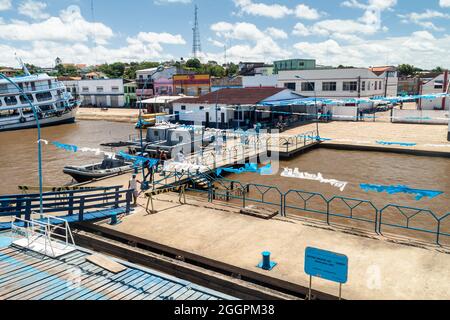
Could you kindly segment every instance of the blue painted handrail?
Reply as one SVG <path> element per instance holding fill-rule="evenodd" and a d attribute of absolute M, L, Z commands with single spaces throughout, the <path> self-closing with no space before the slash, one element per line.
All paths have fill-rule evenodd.
<path fill-rule="evenodd" d="M 4 196 L 0 197 L 0 217 L 16 217 L 20 218 L 25 217 L 26 220 L 30 220 L 31 214 L 37 209 L 42 208 L 42 212 L 46 214 L 53 214 L 59 216 L 67 214 L 67 216 L 79 215 L 79 221 L 84 221 L 84 214 L 90 214 L 90 210 L 116 209 L 120 207 L 124 207 L 127 214 L 131 211 L 131 206 L 132 190 L 122 190 L 121 187 L 106 187 L 87 190 L 78 190 L 44 193 L 42 198 L 35 194 L 28 195 L 24 194 Z"/>
<path fill-rule="evenodd" d="M 227 201 L 231 199 L 241 200 L 244 207 L 250 202 L 253 202 L 280 207 L 280 215 L 286 217 L 288 208 L 289 209 L 320 215 L 326 218 L 326 223 L 331 226 L 331 218 L 341 218 L 371 224 L 375 233 L 382 234 L 382 227 L 385 226 L 418 232 L 436 235 L 435 242 L 440 246 L 442 237 L 446 237 L 450 238 L 450 234 L 442 231 L 443 222 L 449 220 L 450 212 L 439 218 L 434 212 L 428 209 L 422 209 L 390 204 L 380 210 L 372 201 L 362 199 L 338 196 L 334 196 L 329 199 L 320 193 L 293 189 L 283 193 L 279 188 L 273 186 L 249 183 L 245 184 L 238 181 L 230 180 L 220 177 L 216 178 L 207 173 L 181 173 L 173 172 L 168 174 L 168 177 L 177 177 L 179 183 L 183 179 L 190 179 L 202 177 L 210 181 L 209 190 L 201 190 L 193 188 L 186 190 L 191 190 L 197 192 L 208 193 L 208 200 L 212 201 L 218 197 L 225 198 Z M 435 224 L 435 227 L 429 229 L 412 227 L 410 222 L 421 216 L 429 216 Z M 386 210 L 393 209 L 406 219 L 406 224 L 394 223 L 390 223 L 385 220 Z M 279 201 L 268 201 L 266 196 L 269 192 L 274 192 Z M 354 213 L 357 210 L 366 212 L 370 210 L 367 215 L 363 216 Z M 405 214 L 404 210 L 412 210 L 415 212 L 409 216 Z M 164 179 L 159 182 L 161 187 L 169 187 L 170 185 L 161 183 Z M 334 209 L 333 205 L 341 204 L 343 208 Z M 257 196 L 250 196 L 255 193 Z"/>

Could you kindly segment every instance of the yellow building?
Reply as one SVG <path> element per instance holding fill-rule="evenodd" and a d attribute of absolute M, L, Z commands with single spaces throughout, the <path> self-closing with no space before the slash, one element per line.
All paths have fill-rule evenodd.
<path fill-rule="evenodd" d="M 210 75 L 175 75 L 173 78 L 173 82 L 175 94 L 183 94 L 189 96 L 200 96 L 211 92 L 211 79 Z"/>

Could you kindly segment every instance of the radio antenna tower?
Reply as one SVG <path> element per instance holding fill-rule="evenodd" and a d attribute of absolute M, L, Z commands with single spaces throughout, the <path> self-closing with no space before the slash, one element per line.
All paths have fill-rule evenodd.
<path fill-rule="evenodd" d="M 198 7 L 199 6 L 195 5 L 195 20 L 193 30 L 193 56 L 194 58 L 198 58 L 199 54 L 201 51 L 201 46 L 200 33 L 198 19 Z"/>

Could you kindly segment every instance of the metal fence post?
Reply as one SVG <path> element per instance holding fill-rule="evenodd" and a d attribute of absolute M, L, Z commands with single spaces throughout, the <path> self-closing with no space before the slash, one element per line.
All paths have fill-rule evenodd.
<path fill-rule="evenodd" d="M 25 210 L 25 220 L 27 221 L 26 223 L 27 228 L 28 226 L 28 221 L 31 221 L 31 199 L 27 199 L 26 201 Z"/>
<path fill-rule="evenodd" d="M 131 211 L 132 192 L 131 190 L 127 190 L 126 195 L 126 214 L 129 214 Z"/>
<path fill-rule="evenodd" d="M 280 214 L 283 217 L 285 217 L 284 213 L 285 209 L 284 194 L 281 194 L 280 198 L 281 204 L 280 211 L 281 209 Z"/>
<path fill-rule="evenodd" d="M 85 201 L 85 197 L 82 196 L 80 199 L 79 216 L 79 222 L 82 222 L 84 219 L 84 211 Z"/>
<path fill-rule="evenodd" d="M 118 187 L 116 187 L 115 190 L 115 201 L 114 208 L 117 208 L 115 209 L 119 208 L 119 192 L 120 188 Z"/>
<path fill-rule="evenodd" d="M 375 233 L 377 233 L 378 235 L 379 231 L 379 227 L 378 223 L 379 225 L 378 212 L 379 214 L 378 209 L 376 209 L 375 222 Z"/>
<path fill-rule="evenodd" d="M 71 195 L 69 192 L 69 200 L 68 207 L 69 205 L 68 212 L 68 213 L 70 216 L 73 215 L 73 206 L 74 202 L 73 198 L 74 196 L 73 192 Z"/>
<path fill-rule="evenodd" d="M 436 242 L 439 246 L 440 244 L 439 242 L 440 238 L 440 233 L 441 221 L 439 218 L 437 228 Z"/>
<path fill-rule="evenodd" d="M 19 198 L 16 202 L 16 209 L 18 213 L 15 217 L 20 219 L 22 214 L 21 214 L 23 206 L 23 201 L 20 199 Z"/>
<path fill-rule="evenodd" d="M 327 224 L 330 225 L 330 200 L 326 201 L 327 203 Z"/>

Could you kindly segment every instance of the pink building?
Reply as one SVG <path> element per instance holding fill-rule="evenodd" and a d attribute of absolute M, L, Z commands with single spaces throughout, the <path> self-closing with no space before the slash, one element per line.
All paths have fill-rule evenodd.
<path fill-rule="evenodd" d="M 160 77 L 162 78 L 155 79 L 154 82 L 155 95 L 157 96 L 166 95 L 173 95 L 174 90 L 173 89 L 173 80 L 174 79 L 170 78 Z"/>

